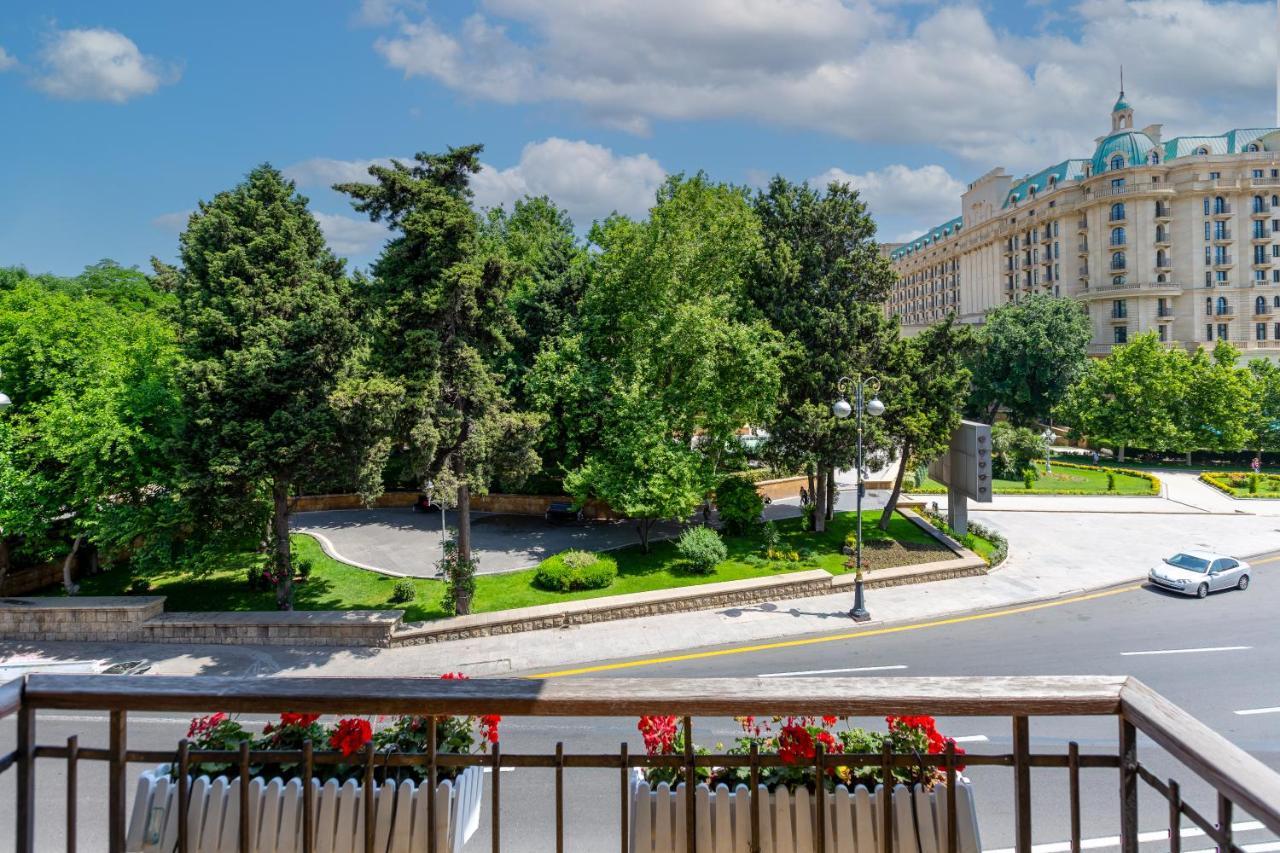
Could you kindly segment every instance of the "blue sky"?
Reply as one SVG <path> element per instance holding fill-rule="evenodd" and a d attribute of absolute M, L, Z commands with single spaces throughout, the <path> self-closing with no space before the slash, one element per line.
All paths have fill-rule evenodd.
<path fill-rule="evenodd" d="M 563 0 L 273 0 L 178 3 L 149 0 L 50 0 L 10 5 L 0 19 L 0 153 L 0 263 L 68 274 L 105 256 L 145 267 L 151 255 L 171 260 L 185 213 L 265 160 L 295 176 L 338 251 L 363 265 L 375 255 L 383 234 L 326 187 L 377 159 L 473 142 L 487 146 L 476 194 L 483 204 L 507 203 L 525 192 L 548 194 L 567 207 L 581 227 L 613 210 L 640 216 L 663 173 L 704 169 L 717 179 L 755 185 L 778 172 L 795 179 L 849 178 L 868 196 L 885 240 L 900 239 L 957 213 L 961 185 L 999 164 L 1017 174 L 1091 151 L 1093 137 L 1105 131 L 1122 61 L 1139 125 L 1163 122 L 1166 135 L 1272 124 L 1275 119 L 1276 17 L 1273 3 L 1196 0 L 953 3 L 888 0 Z"/>

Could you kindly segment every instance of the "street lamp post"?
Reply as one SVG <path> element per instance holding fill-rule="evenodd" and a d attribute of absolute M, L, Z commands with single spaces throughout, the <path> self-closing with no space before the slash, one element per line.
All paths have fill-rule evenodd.
<path fill-rule="evenodd" d="M 855 589 L 854 605 L 848 616 L 856 622 L 864 622 L 871 618 L 865 607 L 862 568 L 862 503 L 865 490 L 863 469 L 864 465 L 863 438 L 863 413 L 879 418 L 886 408 L 876 395 L 880 386 L 879 381 L 873 377 L 864 378 L 860 375 L 855 379 L 840 377 L 837 386 L 840 397 L 831 407 L 835 417 L 842 420 L 856 413 L 857 450 L 856 463 L 857 484 L 856 496 Z M 855 400 L 852 406 L 845 397 L 846 383 L 853 383 Z M 871 393 L 871 400 L 866 400 L 866 392 Z"/>
<path fill-rule="evenodd" d="M 1046 474 L 1052 474 L 1051 461 L 1051 448 L 1056 437 L 1056 435 L 1051 427 L 1047 427 L 1042 434 L 1045 446 Z"/>

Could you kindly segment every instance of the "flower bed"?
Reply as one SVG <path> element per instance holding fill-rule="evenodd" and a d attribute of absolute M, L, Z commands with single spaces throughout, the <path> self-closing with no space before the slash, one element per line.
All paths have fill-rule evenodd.
<path fill-rule="evenodd" d="M 811 717 L 739 718 L 744 733 L 726 755 L 776 754 L 782 765 L 759 767 L 756 791 L 750 790 L 751 772 L 748 766 L 698 767 L 694 803 L 698 849 L 748 850 L 753 799 L 759 799 L 758 816 L 762 849 L 806 853 L 817 850 L 819 798 L 827 850 L 873 853 L 883 848 L 880 823 L 886 794 L 890 799 L 895 849 L 905 853 L 947 848 L 947 808 L 946 771 L 925 763 L 891 769 L 887 787 L 882 766 L 840 766 L 827 756 L 821 779 L 814 764 L 820 749 L 823 755 L 879 755 L 886 745 L 895 754 L 941 755 L 951 748 L 959 756 L 964 751 L 938 733 L 932 717 L 890 717 L 885 734 L 847 726 L 844 717 Z M 672 853 L 685 848 L 686 804 L 682 768 L 652 767 L 634 772 L 631 787 L 631 850 L 647 853 Z M 686 749 L 674 717 L 642 717 L 639 726 L 649 755 L 679 755 Z M 956 797 L 957 847 L 963 853 L 981 851 L 973 792 L 968 781 L 957 775 Z"/>
<path fill-rule="evenodd" d="M 1280 498 L 1280 475 L 1272 474 L 1254 474 L 1250 472 L 1202 472 L 1199 477 L 1202 482 L 1234 498 L 1272 499 Z"/>
<path fill-rule="evenodd" d="M 244 779 L 237 763 L 193 763 L 190 772 L 187 835 L 191 851 L 236 850 L 240 821 L 241 786 L 248 784 L 250 850 L 302 850 L 305 770 L 296 762 L 261 760 L 261 753 L 295 754 L 310 744 L 330 749 L 329 754 L 319 753 L 310 780 L 314 837 L 325 841 L 332 853 L 364 850 L 365 780 L 369 758 L 397 754 L 427 754 L 431 729 L 429 717 L 400 715 L 376 729 L 371 721 L 353 716 L 323 726 L 318 715 L 288 712 L 255 736 L 229 715 L 221 712 L 193 720 L 187 734 L 191 750 L 236 752 L 246 745 L 256 758 Z M 378 849 L 427 849 L 428 819 L 432 791 L 427 764 L 374 767 L 373 816 Z M 140 774 L 126 839 L 128 852 L 174 850 L 178 832 L 178 769 L 173 765 L 162 765 Z M 457 853 L 478 827 L 483 778 L 481 768 L 437 767 L 435 788 L 436 849 Z M 499 716 L 436 718 L 435 746 L 438 753 L 483 752 L 498 739 Z"/>

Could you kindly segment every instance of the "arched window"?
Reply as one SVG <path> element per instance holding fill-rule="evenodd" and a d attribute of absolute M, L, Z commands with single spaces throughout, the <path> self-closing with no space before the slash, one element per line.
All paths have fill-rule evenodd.
<path fill-rule="evenodd" d="M 1157 252 L 1156 265 L 1159 268 L 1164 268 L 1169 266 L 1168 257 L 1164 250 L 1160 250 Z"/>
<path fill-rule="evenodd" d="M 1048 186 L 1051 188 L 1055 187 L 1057 182 L 1057 177 L 1051 175 L 1048 179 Z"/>
<path fill-rule="evenodd" d="M 1226 297 L 1218 297 L 1216 301 L 1216 310 L 1218 315 L 1224 315 L 1228 313 L 1228 303 Z"/>
<path fill-rule="evenodd" d="M 1110 265 L 1111 270 L 1126 270 L 1126 257 L 1124 252 L 1117 252 L 1112 255 Z"/>
<path fill-rule="evenodd" d="M 1211 211 L 1211 203 L 1209 197 L 1205 197 L 1203 200 L 1203 209 L 1204 215 L 1208 216 Z"/>
<path fill-rule="evenodd" d="M 1273 307 L 1280 308 L 1280 295 L 1276 295 L 1278 296 L 1273 297 Z"/>
<path fill-rule="evenodd" d="M 1260 195 L 1257 195 L 1252 198 L 1253 212 L 1257 213 L 1265 211 L 1266 207 L 1266 201 L 1264 197 Z"/>
<path fill-rule="evenodd" d="M 1113 156 L 1110 162 L 1110 169 L 1115 170 L 1124 169 L 1124 160 L 1123 156 L 1116 154 L 1118 155 Z"/>
<path fill-rule="evenodd" d="M 1126 279 L 1124 275 L 1117 275 L 1112 277 L 1112 284 L 1115 286 L 1122 286 L 1126 283 Z"/>
<path fill-rule="evenodd" d="M 1195 155 L 1204 156 L 1208 155 L 1209 152 L 1207 147 L 1202 146 L 1197 148 L 1194 152 Z"/>
<path fill-rule="evenodd" d="M 1221 196 L 1215 196 L 1213 203 L 1213 209 L 1215 214 L 1225 213 L 1227 209 L 1227 204 L 1225 198 Z"/>
<path fill-rule="evenodd" d="M 1213 302 L 1212 297 L 1206 297 L 1205 302 L 1205 311 L 1206 315 L 1212 315 L 1212 310 Z"/>
<path fill-rule="evenodd" d="M 1273 208 L 1280 207 L 1280 195 L 1273 195 L 1271 198 L 1271 205 Z"/>
<path fill-rule="evenodd" d="M 1163 273 L 1159 273 L 1156 278 L 1157 283 L 1166 283 L 1168 277 Z"/>
<path fill-rule="evenodd" d="M 1125 218 L 1125 208 L 1123 203 L 1116 203 L 1111 206 L 1110 215 L 1111 221 L 1123 221 Z"/>
<path fill-rule="evenodd" d="M 1265 297 L 1262 296 L 1258 296 L 1255 301 L 1255 314 L 1265 314 L 1267 306 Z"/>
<path fill-rule="evenodd" d="M 1116 227 L 1112 229 L 1110 241 L 1112 246 L 1123 246 L 1126 242 L 1126 233 L 1124 227 Z"/>
<path fill-rule="evenodd" d="M 1160 160 L 1160 156 L 1158 151 L 1152 150 L 1148 156 L 1148 160 L 1150 164 L 1155 165 L 1159 164 Z"/>
<path fill-rule="evenodd" d="M 1257 143 L 1250 143 L 1247 147 L 1247 152 L 1259 152 L 1261 149 Z"/>

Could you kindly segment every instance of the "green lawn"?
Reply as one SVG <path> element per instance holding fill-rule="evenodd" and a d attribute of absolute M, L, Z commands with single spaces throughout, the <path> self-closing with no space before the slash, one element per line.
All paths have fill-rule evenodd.
<path fill-rule="evenodd" d="M 1235 471 L 1206 471 L 1199 476 L 1202 481 L 1236 498 L 1257 499 L 1280 499 L 1280 475 L 1263 472 L 1257 478 L 1256 491 L 1250 492 L 1251 472 Z"/>
<path fill-rule="evenodd" d="M 758 536 L 725 538 L 730 557 L 708 575 L 693 574 L 684 568 L 671 542 L 656 542 L 648 555 L 635 546 L 611 552 L 618 564 L 619 578 L 607 589 L 558 593 L 536 589 L 531 583 L 536 570 L 479 576 L 473 610 L 486 612 L 620 594 L 776 575 L 819 568 L 838 575 L 846 571 L 840 547 L 856 521 L 856 513 L 839 513 L 822 535 L 802 532 L 799 518 L 777 522 L 781 550 L 803 554 L 801 562 L 763 560 Z M 350 566 L 327 557 L 312 537 L 296 533 L 292 538 L 297 556 L 313 562 L 311 578 L 296 587 L 295 606 L 301 610 L 405 609 L 407 621 L 435 620 L 445 615 L 439 606 L 444 585 L 436 580 L 414 579 L 418 597 L 408 605 L 392 605 L 390 599 L 396 579 Z M 150 576 L 151 592 L 167 596 L 166 608 L 171 611 L 274 610 L 274 593 L 249 591 L 244 568 L 194 576 L 176 572 Z M 898 565 L 948 557 L 932 537 L 898 514 L 891 521 L 889 532 L 895 541 L 886 549 L 869 546 L 863 554 L 867 565 L 876 566 L 876 556 L 889 557 Z M 81 595 L 123 595 L 133 578 L 127 570 L 119 569 L 81 580 Z M 879 511 L 864 512 L 864 527 L 879 522 Z"/>
<path fill-rule="evenodd" d="M 1153 493 L 1150 481 L 1144 478 L 1115 471 L 1115 491 L 1107 491 L 1107 470 L 1090 466 L 1074 467 L 1055 462 L 1052 473 L 1046 473 L 1044 463 L 1039 461 L 1036 466 L 1040 475 L 1028 490 L 1023 480 L 993 479 L 993 490 L 995 494 L 1089 494 L 1148 495 Z M 906 489 L 913 494 L 945 493 L 945 486 L 927 478 L 922 489 Z"/>

